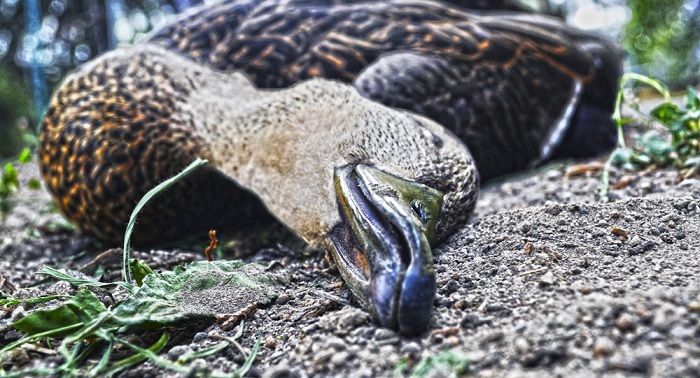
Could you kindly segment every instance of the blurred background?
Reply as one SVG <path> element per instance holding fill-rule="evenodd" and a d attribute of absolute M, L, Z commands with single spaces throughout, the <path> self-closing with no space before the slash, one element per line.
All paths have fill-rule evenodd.
<path fill-rule="evenodd" d="M 0 0 L 0 160 L 14 157 L 22 148 L 36 143 L 39 120 L 46 108 L 50 94 L 66 73 L 93 57 L 118 46 L 131 44 L 188 8 L 201 3 L 212 3 L 216 0 Z M 700 83 L 700 0 L 521 0 L 523 5 L 536 11 L 556 16 L 579 28 L 598 31 L 618 40 L 627 53 L 626 70 L 655 77 L 676 90 Z M 450 0 L 457 4 L 461 0 Z"/>

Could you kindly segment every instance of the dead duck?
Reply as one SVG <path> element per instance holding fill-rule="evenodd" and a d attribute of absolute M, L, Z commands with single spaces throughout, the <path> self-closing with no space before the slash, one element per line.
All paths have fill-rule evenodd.
<path fill-rule="evenodd" d="M 174 193 L 163 194 L 167 202 L 155 206 L 141 218 L 141 234 L 151 239 L 173 231 L 188 232 L 174 220 L 190 218 L 195 197 L 211 195 L 195 182 L 211 181 L 208 185 L 220 184 L 234 192 L 220 195 L 215 202 L 239 198 L 244 187 L 259 197 L 269 212 L 312 245 L 328 245 L 345 281 L 359 303 L 376 317 L 382 325 L 410 334 L 420 331 L 428 320 L 436 288 L 430 246 L 470 214 L 476 199 L 478 180 L 475 165 L 464 144 L 446 129 L 424 117 L 383 106 L 363 97 L 349 85 L 323 79 L 311 79 L 284 90 L 257 90 L 243 74 L 219 72 L 158 46 L 145 44 L 105 54 L 67 77 L 54 97 L 42 133 L 41 164 L 44 177 L 61 210 L 86 232 L 110 240 L 112 229 L 119 230 L 144 189 L 150 188 L 198 157 L 208 158 L 213 169 L 180 186 Z M 252 218 L 255 214 L 231 213 L 227 216 Z M 168 215 L 173 208 L 180 214 Z"/>
<path fill-rule="evenodd" d="M 105 54 L 67 77 L 53 96 L 43 124 L 39 151 L 42 174 L 60 210 L 85 232 L 109 243 L 118 243 L 133 206 L 147 190 L 174 174 L 197 157 L 209 158 L 211 165 L 169 191 L 142 213 L 134 242 L 145 245 L 204 229 L 269 222 L 268 212 L 313 245 L 328 245 L 345 281 L 358 302 L 383 325 L 411 335 L 422 330 L 428 322 L 436 289 L 430 248 L 466 220 L 476 201 L 479 169 L 487 177 L 527 167 L 576 145 L 586 154 L 605 148 L 612 133 L 596 123 L 610 113 L 619 68 L 614 48 L 604 40 L 569 28 L 549 19 L 524 14 L 478 15 L 440 3 L 407 1 L 373 2 L 293 1 L 226 1 L 196 9 L 136 46 Z M 465 140 L 476 160 L 458 138 Z"/>

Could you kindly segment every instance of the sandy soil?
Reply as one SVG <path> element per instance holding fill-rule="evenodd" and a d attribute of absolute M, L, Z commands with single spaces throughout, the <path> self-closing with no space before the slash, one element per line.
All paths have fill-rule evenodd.
<path fill-rule="evenodd" d="M 466 361 L 466 374 L 478 376 L 664 376 L 700 376 L 700 186 L 695 178 L 678 183 L 678 172 L 667 170 L 629 173 L 613 170 L 612 183 L 627 185 L 611 192 L 612 203 L 601 204 L 596 193 L 601 171 L 566 176 L 572 165 L 558 164 L 484 188 L 473 220 L 435 250 L 439 290 L 429 330 L 414 338 L 404 338 L 390 330 L 376 327 L 365 312 L 347 303 L 350 297 L 320 251 L 307 251 L 297 242 L 284 238 L 282 244 L 260 250 L 251 258 L 278 262 L 276 270 L 288 280 L 275 304 L 253 312 L 247 319 L 241 343 L 250 349 L 259 332 L 264 343 L 249 376 L 277 377 L 322 375 L 367 377 L 414 373 L 437 377 L 456 375 L 455 366 Z M 18 206 L 0 226 L 0 277 L 5 291 L 14 289 L 15 297 L 57 292 L 71 292 L 74 288 L 50 282 L 28 287 L 43 279 L 32 274 L 43 264 L 78 267 L 106 249 L 62 226 L 59 215 L 51 213 L 47 193 L 23 190 L 18 197 Z M 238 329 L 224 331 L 215 323 L 176 331 L 176 336 L 161 354 L 171 360 L 189 350 L 197 350 L 219 342 L 215 335 L 234 335 Z M 171 249 L 137 254 L 156 269 L 191 260 L 202 259 L 201 249 L 183 250 Z M 230 371 L 241 366 L 245 357 L 233 347 L 192 364 L 200 368 Z M 4 367 L 26 368 L 40 364 L 55 364 L 59 359 L 44 352 L 26 351 L 3 361 Z M 0 312 L 0 346 L 21 336 L 6 325 L 32 309 L 28 305 Z M 148 362 L 122 374 L 129 377 L 173 375 Z M 34 166 L 22 168 L 23 179 L 37 174 Z"/>

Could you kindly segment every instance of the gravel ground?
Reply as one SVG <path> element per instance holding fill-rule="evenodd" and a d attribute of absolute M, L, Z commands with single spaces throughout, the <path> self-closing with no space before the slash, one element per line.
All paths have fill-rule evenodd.
<path fill-rule="evenodd" d="M 596 195 L 600 172 L 594 168 L 601 161 L 589 161 L 586 168 L 560 164 L 485 187 L 474 219 L 434 251 L 439 287 L 430 328 L 418 337 L 404 338 L 390 330 L 376 327 L 365 312 L 348 304 L 349 295 L 322 252 L 307 250 L 291 237 L 280 238 L 271 247 L 261 248 L 249 259 L 279 261 L 276 270 L 287 281 L 276 303 L 249 314 L 241 340 L 243 348 L 251 348 L 259 332 L 264 342 L 249 376 L 277 377 L 322 375 L 368 377 L 412 373 L 436 377 L 456 375 L 455 366 L 466 362 L 467 375 L 488 376 L 700 376 L 700 187 L 696 178 L 679 182 L 678 172 L 667 170 L 628 173 L 613 171 L 611 183 L 621 186 L 611 192 L 612 203 L 601 204 Z M 66 284 L 46 283 L 26 288 L 42 279 L 32 274 L 44 264 L 78 267 L 107 249 L 75 233 L 53 212 L 46 192 L 22 190 L 16 198 L 18 205 L 0 226 L 0 284 L 18 297 L 75 290 Z M 176 336 L 161 354 L 172 360 L 183 353 L 217 344 L 217 335 L 234 335 L 238 328 L 224 332 L 218 324 L 203 324 L 174 331 Z M 143 251 L 137 256 L 156 268 L 166 268 L 182 262 L 202 259 L 201 249 Z M 194 361 L 193 366 L 228 371 L 241 367 L 245 358 L 236 348 L 228 348 L 217 355 Z M 3 361 L 4 367 L 26 368 L 58 361 L 46 351 L 22 351 Z M 28 306 L 0 312 L 0 345 L 21 336 L 6 325 L 32 309 Z M 173 376 L 148 361 L 121 374 L 126 377 Z M 23 179 L 38 175 L 35 167 L 27 165 L 21 171 Z M 240 252 L 235 240 L 227 244 Z M 584 174 L 566 175 L 575 170 Z"/>

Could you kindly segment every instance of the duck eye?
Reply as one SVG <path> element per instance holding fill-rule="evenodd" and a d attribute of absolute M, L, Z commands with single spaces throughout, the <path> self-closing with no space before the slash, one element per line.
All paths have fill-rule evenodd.
<path fill-rule="evenodd" d="M 423 224 L 426 224 L 428 220 L 428 215 L 426 211 L 423 203 L 419 200 L 414 200 L 410 202 L 410 208 Z"/>

